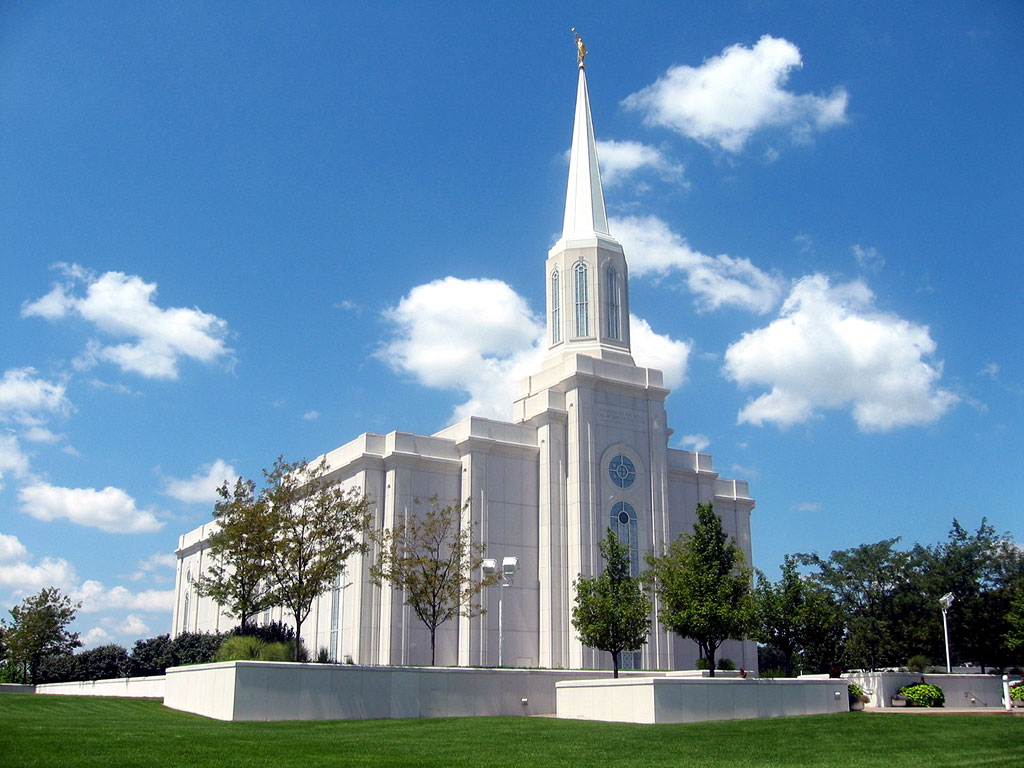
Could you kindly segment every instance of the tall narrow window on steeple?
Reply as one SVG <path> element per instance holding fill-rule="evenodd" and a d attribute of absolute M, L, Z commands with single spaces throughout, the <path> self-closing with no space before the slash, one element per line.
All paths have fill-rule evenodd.
<path fill-rule="evenodd" d="M 575 337 L 589 337 L 589 287 L 588 268 L 586 262 L 580 261 L 574 267 L 575 323 Z"/>
<path fill-rule="evenodd" d="M 606 274 L 607 318 L 607 336 L 612 339 L 620 340 L 619 305 L 619 294 L 618 275 L 614 267 L 608 266 Z"/>
<path fill-rule="evenodd" d="M 551 343 L 554 344 L 561 342 L 560 313 L 560 275 L 557 268 L 552 271 L 550 281 L 550 286 L 551 294 L 550 298 L 551 312 Z"/>

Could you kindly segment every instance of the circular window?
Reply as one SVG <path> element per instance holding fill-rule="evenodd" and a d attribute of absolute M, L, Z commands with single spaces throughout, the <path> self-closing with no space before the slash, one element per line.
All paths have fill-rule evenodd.
<path fill-rule="evenodd" d="M 630 519 L 628 513 L 625 511 L 621 511 L 618 516 L 618 519 L 621 525 L 626 525 L 629 523 Z"/>
<path fill-rule="evenodd" d="M 609 474 L 613 482 L 618 486 L 622 488 L 628 488 L 633 484 L 636 474 L 634 465 L 630 459 L 623 455 L 618 455 L 612 459 L 609 465 Z"/>

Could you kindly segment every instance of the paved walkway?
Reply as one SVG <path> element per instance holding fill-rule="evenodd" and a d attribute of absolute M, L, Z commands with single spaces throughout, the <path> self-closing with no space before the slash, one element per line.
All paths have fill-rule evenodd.
<path fill-rule="evenodd" d="M 1015 708 L 1008 710 L 1002 707 L 964 707 L 960 708 L 948 707 L 939 708 L 917 707 L 889 707 L 881 708 L 867 707 L 862 711 L 871 713 L 894 714 L 960 714 L 999 715 L 997 714 L 1024 716 L 1024 708 Z"/>

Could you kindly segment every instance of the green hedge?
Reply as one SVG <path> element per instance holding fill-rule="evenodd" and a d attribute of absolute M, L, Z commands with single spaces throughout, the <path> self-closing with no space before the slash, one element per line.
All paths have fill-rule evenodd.
<path fill-rule="evenodd" d="M 945 700 L 944 693 L 940 687 L 932 684 L 921 683 L 910 686 L 904 686 L 896 692 L 906 697 L 909 705 L 921 707 L 943 707 Z"/>

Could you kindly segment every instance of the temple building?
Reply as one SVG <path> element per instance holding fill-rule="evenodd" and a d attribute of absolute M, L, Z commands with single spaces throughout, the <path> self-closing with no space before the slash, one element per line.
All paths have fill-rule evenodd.
<path fill-rule="evenodd" d="M 710 502 L 751 563 L 750 515 L 754 505 L 746 482 L 719 477 L 709 455 L 670 448 L 662 371 L 637 366 L 631 356 L 628 265 L 622 246 L 609 231 L 581 46 L 574 120 L 562 233 L 537 276 L 545 281 L 548 350 L 540 371 L 520 382 L 511 422 L 472 417 L 427 436 L 398 431 L 386 434 L 366 433 L 326 454 L 333 479 L 366 494 L 373 504 L 374 525 L 391 528 L 416 511 L 416 500 L 437 496 L 443 503 L 468 501 L 474 530 L 491 558 L 517 557 L 520 567 L 511 586 L 485 588 L 479 598 L 487 613 L 442 624 L 436 636 L 438 665 L 497 666 L 499 650 L 499 588 L 503 593 L 503 665 L 552 668 L 608 668 L 611 655 L 583 646 L 571 626 L 575 578 L 600 572 L 602 561 L 597 544 L 610 526 L 630 548 L 634 569 L 680 534 L 692 531 L 697 503 Z M 303 640 L 313 653 L 324 647 L 335 660 L 371 665 L 427 664 L 430 659 L 430 635 L 396 588 L 372 585 L 369 575 L 372 553 L 353 556 L 337 585 L 320 596 L 303 626 Z M 226 630 L 234 624 L 211 599 L 197 597 L 192 584 L 209 564 L 208 538 L 213 522 L 179 537 L 173 632 Z M 635 653 L 623 654 L 622 668 L 683 669 L 696 667 L 697 645 L 666 632 L 657 621 L 655 605 L 649 642 Z M 758 669 L 755 642 L 727 642 L 718 651 L 741 668 Z M 259 617 L 261 622 L 292 619 L 277 608 Z"/>

